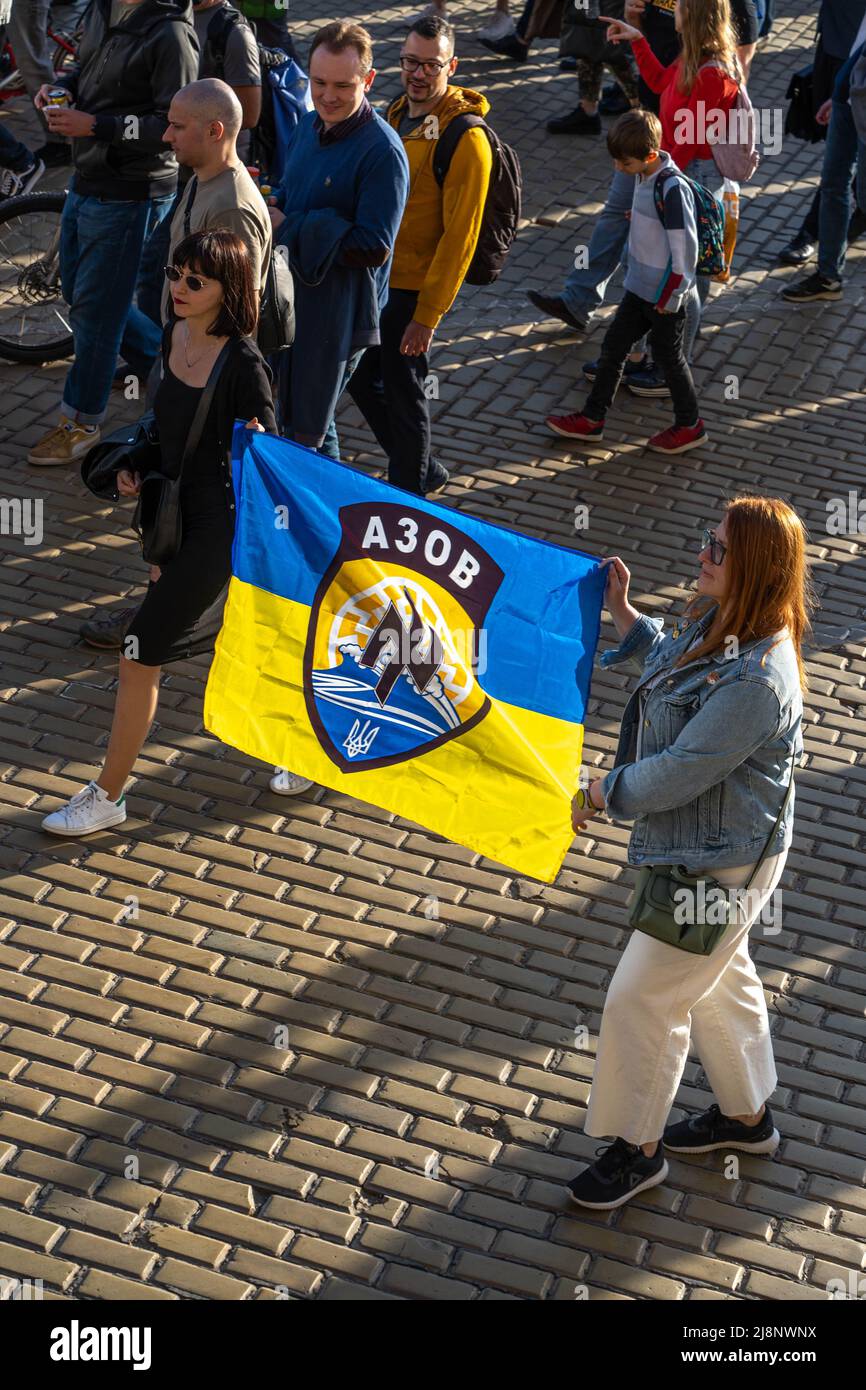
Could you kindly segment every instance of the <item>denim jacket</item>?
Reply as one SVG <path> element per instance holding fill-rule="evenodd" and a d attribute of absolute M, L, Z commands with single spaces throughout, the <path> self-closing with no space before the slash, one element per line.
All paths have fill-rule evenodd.
<path fill-rule="evenodd" d="M 615 821 L 634 822 L 627 856 L 633 865 L 675 863 L 694 870 L 735 867 L 758 860 L 781 807 L 792 768 L 802 752 L 802 699 L 794 646 L 787 633 L 741 645 L 737 656 L 728 657 L 723 650 L 677 669 L 674 664 L 695 637 L 696 625 L 703 636 L 715 616 L 713 610 L 698 619 L 681 621 L 665 636 L 662 619 L 640 616 L 617 648 L 604 653 L 599 662 L 606 667 L 632 660 L 643 673 L 624 710 L 614 768 L 601 782 L 607 813 Z M 786 849 L 792 839 L 794 796 L 769 849 L 771 855 Z M 667 674 L 640 700 L 644 683 L 666 670 Z M 635 762 L 639 719 L 643 718 L 641 758 Z"/>

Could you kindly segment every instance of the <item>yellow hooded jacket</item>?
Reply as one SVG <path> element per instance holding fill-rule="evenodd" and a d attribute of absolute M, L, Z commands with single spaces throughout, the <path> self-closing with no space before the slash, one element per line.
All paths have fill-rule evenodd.
<path fill-rule="evenodd" d="M 414 320 L 433 329 L 453 303 L 474 254 L 479 235 L 492 167 L 491 146 L 483 129 L 474 127 L 464 132 L 457 145 L 442 189 L 438 186 L 432 167 L 436 140 L 429 135 L 432 128 L 440 134 L 454 117 L 464 112 L 483 117 L 491 109 L 486 97 L 472 90 L 449 86 L 437 107 L 403 139 L 410 169 L 410 191 L 395 244 L 389 282 L 392 288 L 419 291 Z M 390 107 L 386 118 L 399 134 L 400 117 L 407 103 L 405 94 Z"/>

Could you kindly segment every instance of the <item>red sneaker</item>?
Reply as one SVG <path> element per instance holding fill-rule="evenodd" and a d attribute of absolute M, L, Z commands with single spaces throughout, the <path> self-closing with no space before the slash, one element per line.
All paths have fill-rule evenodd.
<path fill-rule="evenodd" d="M 648 442 L 647 447 L 655 451 L 670 455 L 674 455 L 684 453 L 706 442 L 708 438 L 703 422 L 700 418 L 693 427 L 673 426 L 653 436 Z"/>
<path fill-rule="evenodd" d="M 563 436 L 591 440 L 602 440 L 604 430 L 604 420 L 594 421 L 579 413 L 575 413 L 565 416 L 546 416 L 546 424 L 554 433 Z"/>

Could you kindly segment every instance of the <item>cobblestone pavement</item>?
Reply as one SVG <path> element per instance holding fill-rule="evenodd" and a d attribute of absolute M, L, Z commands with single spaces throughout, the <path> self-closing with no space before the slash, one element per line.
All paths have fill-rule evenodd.
<path fill-rule="evenodd" d="M 581 1132 L 601 1006 L 626 936 L 625 831 L 603 824 L 574 846 L 554 887 L 529 882 L 413 825 L 324 789 L 289 803 L 268 793 L 266 770 L 202 732 L 202 662 L 172 668 L 122 833 L 47 846 L 38 819 L 86 780 L 106 740 L 117 663 L 76 645 L 76 626 L 91 607 L 137 591 L 142 573 L 124 516 L 86 497 L 74 471 L 29 470 L 23 460 L 58 399 L 64 367 L 0 367 L 6 416 L 0 439 L 3 495 L 45 498 L 45 543 L 29 547 L 9 536 L 3 576 L 0 981 L 0 1274 L 43 1279 L 46 1299 L 573 1299 L 582 1284 L 592 1300 L 825 1299 L 830 1277 L 856 1290 L 866 1235 L 866 954 L 863 845 L 864 565 L 856 536 L 827 533 L 827 500 L 863 488 L 865 252 L 852 253 L 843 301 L 798 309 L 781 303 L 774 254 L 793 230 L 816 181 L 821 151 L 793 142 L 763 165 L 746 201 L 736 280 L 710 303 L 696 373 L 712 439 L 703 450 L 670 462 L 644 452 L 641 441 L 667 419 L 665 406 L 626 396 L 612 412 L 606 443 L 585 457 L 545 437 L 544 412 L 579 400 L 578 363 L 596 349 L 533 319 L 524 290 L 557 286 L 602 201 L 609 171 L 602 143 L 544 134 L 543 121 L 574 103 L 574 78 L 559 73 L 548 43 L 521 70 L 482 52 L 471 33 L 483 7 L 459 7 L 465 79 L 491 95 L 494 122 L 524 156 L 527 222 L 499 285 L 463 293 L 435 348 L 437 445 L 454 470 L 448 504 L 599 555 L 619 551 L 634 570 L 638 602 L 655 613 L 674 610 L 695 567 L 697 526 L 740 488 L 786 496 L 807 520 L 821 609 L 811 652 L 806 761 L 798 780 L 796 837 L 784 880 L 783 930 L 753 941 L 771 1010 L 780 1083 L 774 1102 L 784 1143 L 773 1161 L 743 1156 L 733 1177 L 718 1156 L 671 1163 L 668 1181 L 605 1219 L 567 1212 L 562 1187 L 597 1146 Z M 785 0 L 771 43 L 757 54 L 752 89 L 760 106 L 781 108 L 789 74 L 808 58 L 816 6 Z M 626 688 L 622 676 L 598 672 L 588 718 L 588 762 L 609 767 Z M 374 18 L 382 97 L 393 94 L 401 9 Z M 377 471 L 383 465 L 355 414 L 341 411 L 346 457 Z M 678 1101 L 688 1110 L 710 1101 L 697 1058 L 690 1060 Z M 332 13 L 317 2 L 302 37 Z M 574 532 L 576 504 L 588 506 L 588 530 Z M 589 1046 L 575 1049 L 575 1025 L 587 1025 Z"/>

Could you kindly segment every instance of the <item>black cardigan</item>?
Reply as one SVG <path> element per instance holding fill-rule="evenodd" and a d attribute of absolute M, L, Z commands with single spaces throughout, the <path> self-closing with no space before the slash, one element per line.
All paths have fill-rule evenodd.
<path fill-rule="evenodd" d="M 230 352 L 220 375 L 211 409 L 216 411 L 217 429 L 224 474 L 229 479 L 233 431 L 237 419 L 244 424 L 255 417 L 268 433 L 277 434 L 277 428 L 271 388 L 272 373 L 253 339 L 245 336 L 230 340 Z M 167 364 L 171 346 L 171 334 L 175 320 L 169 322 L 163 330 L 162 353 L 164 368 Z"/>

